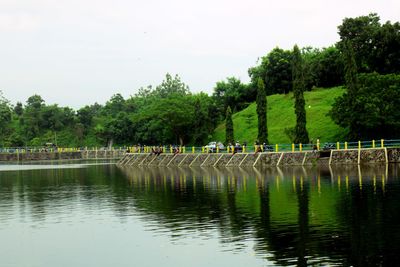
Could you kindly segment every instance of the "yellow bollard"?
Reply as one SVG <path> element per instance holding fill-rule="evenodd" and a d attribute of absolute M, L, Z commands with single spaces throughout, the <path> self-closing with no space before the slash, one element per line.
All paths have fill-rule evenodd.
<path fill-rule="evenodd" d="M 227 146 L 227 153 L 231 152 L 230 151 L 230 147 L 228 146 Z"/>
<path fill-rule="evenodd" d="M 384 146 L 384 139 L 381 139 L 381 148 L 385 147 Z"/>
<path fill-rule="evenodd" d="M 302 152 L 302 144 L 300 142 L 299 147 L 299 151 Z"/>
<path fill-rule="evenodd" d="M 292 152 L 296 151 L 295 150 L 295 146 L 293 142 L 292 144 Z"/>
<path fill-rule="evenodd" d="M 247 152 L 244 150 L 246 150 L 245 146 L 242 146 L 242 153 L 243 153 Z"/>
<path fill-rule="evenodd" d="M 277 143 L 275 147 L 277 149 L 275 149 L 277 153 L 279 149 L 278 150 L 278 145 Z"/>
<path fill-rule="evenodd" d="M 216 145 L 216 153 L 219 153 L 219 147 L 220 146 Z"/>
<path fill-rule="evenodd" d="M 340 144 L 341 143 L 337 142 L 337 150 L 340 150 Z"/>
<path fill-rule="evenodd" d="M 192 153 L 195 153 L 195 148 L 196 147 L 192 146 Z"/>
<path fill-rule="evenodd" d="M 321 140 L 317 139 L 317 149 L 319 152 L 320 148 L 320 141 Z"/>
<path fill-rule="evenodd" d="M 361 141 L 358 141 L 358 148 L 360 151 L 361 147 Z"/>
<path fill-rule="evenodd" d="M 205 149 L 203 145 L 202 147 L 202 152 L 203 154 Z"/>
<path fill-rule="evenodd" d="M 348 148 L 347 143 L 347 142 L 345 142 L 345 150 L 347 150 L 347 146 Z"/>
<path fill-rule="evenodd" d="M 375 148 L 375 140 L 372 140 L 372 148 Z"/>

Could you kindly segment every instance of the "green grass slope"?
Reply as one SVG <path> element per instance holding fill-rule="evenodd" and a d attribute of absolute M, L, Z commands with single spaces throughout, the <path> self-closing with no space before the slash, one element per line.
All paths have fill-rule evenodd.
<path fill-rule="evenodd" d="M 321 142 L 335 142 L 343 139 L 345 133 L 343 129 L 336 125 L 327 114 L 331 108 L 335 98 L 340 96 L 344 93 L 344 89 L 339 87 L 328 89 L 317 89 L 304 93 L 306 103 L 307 129 L 309 133 L 310 140 L 315 140 L 319 137 Z M 294 99 L 292 93 L 285 95 L 272 95 L 267 97 L 268 105 L 267 117 L 269 142 L 272 144 L 287 144 L 291 143 L 290 139 L 285 133 L 285 128 L 295 127 Z M 257 138 L 257 123 L 256 104 L 253 103 L 245 109 L 233 115 L 234 131 L 235 139 L 252 145 Z M 223 123 L 216 128 L 213 135 L 213 140 L 225 142 L 225 124 Z"/>

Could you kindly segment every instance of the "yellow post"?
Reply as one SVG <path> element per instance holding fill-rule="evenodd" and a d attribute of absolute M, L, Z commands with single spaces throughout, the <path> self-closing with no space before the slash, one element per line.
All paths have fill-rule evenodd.
<path fill-rule="evenodd" d="M 172 150 L 172 146 L 170 146 L 170 153 L 174 152 Z"/>
<path fill-rule="evenodd" d="M 319 152 L 320 148 L 320 141 L 321 140 L 317 139 L 317 149 Z"/>
<path fill-rule="evenodd" d="M 375 140 L 372 140 L 372 148 L 375 148 Z"/>
<path fill-rule="evenodd" d="M 219 147 L 217 143 L 216 148 L 216 153 L 219 153 Z"/>
<path fill-rule="evenodd" d="M 195 148 L 196 147 L 192 146 L 192 153 L 195 153 Z"/>
<path fill-rule="evenodd" d="M 345 150 L 347 150 L 347 142 L 345 142 Z"/>
<path fill-rule="evenodd" d="M 384 139 L 381 139 L 381 148 L 385 147 L 384 146 Z"/>
<path fill-rule="evenodd" d="M 245 153 L 246 151 L 244 150 L 246 150 L 245 146 L 242 146 L 242 152 Z"/>
<path fill-rule="evenodd" d="M 361 141 L 358 141 L 358 148 L 360 151 L 361 147 Z"/>
<path fill-rule="evenodd" d="M 202 147 L 202 152 L 203 154 L 205 149 L 203 145 Z"/>
<path fill-rule="evenodd" d="M 278 144 L 276 144 L 275 149 L 276 147 L 276 152 L 278 152 Z"/>
<path fill-rule="evenodd" d="M 337 142 L 337 150 L 340 150 L 340 144 L 341 143 Z"/>
<path fill-rule="evenodd" d="M 296 151 L 295 150 L 295 146 L 293 142 L 292 144 L 292 152 Z"/>
<path fill-rule="evenodd" d="M 302 144 L 300 142 L 299 147 L 299 151 L 302 152 Z"/>
<path fill-rule="evenodd" d="M 231 152 L 230 151 L 230 146 L 228 144 L 227 149 L 227 153 Z"/>
<path fill-rule="evenodd" d="M 264 153 L 264 145 L 260 145 L 262 153 L 263 151 Z"/>

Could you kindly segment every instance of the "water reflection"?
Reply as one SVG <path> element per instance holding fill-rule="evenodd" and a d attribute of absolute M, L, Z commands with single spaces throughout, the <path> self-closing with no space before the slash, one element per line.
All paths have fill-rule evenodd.
<path fill-rule="evenodd" d="M 302 167 L 259 169 L 218 169 L 212 168 L 170 169 L 144 168 L 139 171 L 128 167 L 122 168 L 127 177 L 141 211 L 147 213 L 156 214 L 158 222 L 172 232 L 177 232 L 177 236 L 186 233 L 179 230 L 195 228 L 200 231 L 211 228 L 218 228 L 221 242 L 236 242 L 236 248 L 246 247 L 246 240 L 256 240 L 254 249 L 256 253 L 279 265 L 294 265 L 305 266 L 310 264 L 367 265 L 394 265 L 399 258 L 400 245 L 398 208 L 400 197 L 397 165 L 370 166 L 333 168 L 306 168 Z M 152 230 L 156 231 L 161 228 L 157 226 Z"/>
<path fill-rule="evenodd" d="M 355 266 L 382 265 L 395 266 L 400 257 L 400 215 L 399 211 L 400 199 L 399 165 L 347 166 L 333 169 L 328 167 L 310 168 L 301 167 L 256 169 L 252 168 L 139 168 L 97 165 L 81 168 L 29 170 L 0 172 L 0 230 L 18 222 L 30 222 L 30 227 L 46 227 L 50 225 L 73 223 L 75 211 L 82 210 L 77 217 L 80 222 L 92 221 L 96 218 L 95 224 L 109 224 L 116 221 L 121 224 L 128 224 L 133 217 L 143 223 L 146 230 L 156 236 L 165 235 L 169 237 L 172 244 L 182 244 L 188 237 L 198 240 L 218 240 L 222 251 L 241 253 L 251 247 L 256 256 L 276 265 L 351 265 Z"/>

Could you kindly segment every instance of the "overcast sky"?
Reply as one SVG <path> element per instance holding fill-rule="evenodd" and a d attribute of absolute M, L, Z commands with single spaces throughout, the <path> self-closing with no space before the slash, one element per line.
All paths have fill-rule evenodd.
<path fill-rule="evenodd" d="M 380 16 L 382 22 L 400 20 L 400 0 L 339 0 L 333 1 L 311 0 L 294 1 L 284 0 L 204 0 L 200 1 L 182 0 L 57 0 L 0 0 L 0 90 L 14 104 L 18 101 L 25 102 L 30 95 L 39 94 L 49 104 L 57 103 L 62 106 L 77 108 L 96 102 L 103 104 L 115 93 L 121 93 L 125 98 L 136 93 L 141 86 L 160 84 L 166 73 L 178 74 L 193 92 L 203 91 L 211 93 L 216 82 L 232 75 L 245 82 L 249 80 L 247 73 L 248 68 L 255 65 L 258 58 L 264 55 L 277 46 L 290 50 L 296 42 L 300 46 L 326 47 L 338 41 L 337 27 L 345 17 L 354 17 L 375 12 Z"/>

